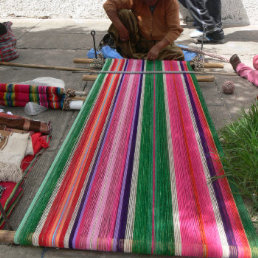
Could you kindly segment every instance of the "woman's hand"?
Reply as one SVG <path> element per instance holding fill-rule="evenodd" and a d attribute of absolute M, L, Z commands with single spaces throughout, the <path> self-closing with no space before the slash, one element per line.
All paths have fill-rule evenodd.
<path fill-rule="evenodd" d="M 158 46 L 157 45 L 157 44 L 153 46 L 149 51 L 147 55 L 147 59 L 150 60 L 155 60 L 157 59 L 160 52 L 160 50 Z"/>

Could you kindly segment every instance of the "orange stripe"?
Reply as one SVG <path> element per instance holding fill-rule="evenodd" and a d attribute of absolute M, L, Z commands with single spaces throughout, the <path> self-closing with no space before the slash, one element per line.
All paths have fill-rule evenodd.
<path fill-rule="evenodd" d="M 83 153 L 81 153 L 80 157 L 78 160 L 76 169 L 70 182 L 69 187 L 66 192 L 65 198 L 62 199 L 66 201 L 68 197 L 76 178 L 78 170 L 81 166 L 83 167 L 87 161 L 86 157 L 82 165 L 82 163 L 85 153 L 87 150 L 85 149 Z M 91 127 L 92 128 L 89 133 L 89 136 L 87 137 L 87 141 L 85 144 L 86 147 L 88 145 L 91 138 L 94 139 L 94 138 L 97 133 L 99 129 L 98 126 L 94 129 L 93 129 L 98 122 L 99 125 L 100 121 L 95 120 Z M 65 222 L 65 218 L 69 212 L 69 208 L 73 200 L 73 196 L 72 195 L 67 205 L 67 207 L 63 215 L 63 217 L 59 226 L 60 230 Z M 61 215 L 65 205 L 64 201 L 59 211 L 58 216 L 56 216 L 56 219 L 50 235 L 52 236 L 55 230 L 59 220 L 60 216 Z M 109 95 L 107 89 L 115 85 L 116 87 L 116 83 L 113 83 L 117 80 L 110 80 L 108 86 L 104 88 L 106 89 L 105 97 Z M 101 110 L 101 106 L 100 106 L 96 117 L 100 116 L 100 120 L 102 120 L 106 118 L 99 114 L 101 113 L 105 113 L 104 111 L 108 109 L 104 105 L 105 110 Z M 56 245 L 59 241 L 60 235 L 62 231 L 58 230 L 56 234 L 55 241 Z M 77 185 L 79 184 L 80 180 L 77 179 L 75 186 L 74 184 L 74 189 L 72 193 L 76 192 Z M 91 142 L 90 146 L 89 144 L 88 152 L 87 156 L 88 156 L 92 147 L 93 142 Z M 82 169 L 78 177 L 79 178 L 83 175 L 83 170 Z M 123 66 L 123 62 L 119 66 L 119 70 Z M 114 75 L 111 77 L 117 77 L 117 78 L 121 75 Z M 52 242 L 52 237 L 48 240 Z M 108 98 L 112 98 L 112 95 L 111 97 Z"/>

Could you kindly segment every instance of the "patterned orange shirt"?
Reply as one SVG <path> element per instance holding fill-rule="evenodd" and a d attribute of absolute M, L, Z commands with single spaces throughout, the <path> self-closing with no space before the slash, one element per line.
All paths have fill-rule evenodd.
<path fill-rule="evenodd" d="M 131 9 L 138 21 L 138 25 L 142 36 L 148 40 L 157 40 L 159 41 L 165 38 L 171 43 L 175 41 L 179 37 L 183 30 L 180 25 L 179 14 L 179 5 L 177 0 L 158 0 L 155 8 L 153 14 L 147 4 L 142 0 L 107 0 L 103 6 L 106 11 L 111 10 L 116 12 L 122 9 Z"/>

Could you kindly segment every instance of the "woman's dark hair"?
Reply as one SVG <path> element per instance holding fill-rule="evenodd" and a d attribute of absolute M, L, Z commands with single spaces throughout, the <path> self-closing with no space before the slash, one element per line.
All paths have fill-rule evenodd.
<path fill-rule="evenodd" d="M 2 23 L 0 23 L 0 35 L 2 35 L 6 33 L 7 33 L 7 31 L 6 26 Z"/>

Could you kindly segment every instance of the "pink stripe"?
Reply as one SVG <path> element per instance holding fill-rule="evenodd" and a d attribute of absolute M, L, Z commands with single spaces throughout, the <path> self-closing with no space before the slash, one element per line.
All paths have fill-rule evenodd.
<path fill-rule="evenodd" d="M 190 114 L 189 108 L 185 94 L 184 87 L 181 79 L 181 75 L 176 75 L 175 77 L 177 84 L 175 94 L 179 94 L 178 95 L 179 100 L 174 101 L 179 101 L 180 105 L 182 114 L 184 114 L 180 117 L 187 133 L 183 134 L 186 139 L 186 146 L 188 149 L 187 155 L 189 155 L 190 160 L 187 161 L 190 162 L 193 175 L 190 179 L 194 185 L 195 196 L 193 196 L 199 207 L 198 218 L 201 224 L 199 230 L 202 230 L 202 226 L 203 224 L 204 236 L 202 240 L 202 245 L 204 245 L 204 249 L 199 251 L 198 255 L 206 255 L 206 251 L 209 256 L 222 256 L 222 250 L 214 213 L 212 204 L 207 185 L 207 181 L 205 176 L 198 146 Z M 173 70 L 178 71 L 178 63 L 172 62 Z M 207 249 L 205 246 L 207 243 Z M 184 249 L 181 251 L 184 252 Z"/>
<path fill-rule="evenodd" d="M 185 125 L 187 133 L 186 136 L 189 149 L 189 153 L 191 158 L 191 162 L 193 169 L 194 175 L 194 179 L 197 187 L 199 203 L 200 203 L 201 213 L 204 225 L 205 234 L 208 247 L 208 256 L 218 257 L 222 256 L 222 249 L 219 235 L 217 227 L 216 221 L 209 191 L 207 184 L 208 184 L 205 174 L 196 138 L 192 120 L 183 85 L 182 80 L 179 81 L 181 85 L 177 88 L 183 113 L 183 124 Z M 178 64 L 179 63 L 173 62 L 173 67 L 175 71 L 179 71 Z"/>
<path fill-rule="evenodd" d="M 238 211 L 227 180 L 225 179 L 219 179 L 218 182 L 220 186 L 222 193 L 225 205 L 227 208 L 227 213 L 229 217 L 232 226 L 235 239 L 238 247 L 239 253 L 239 257 L 246 257 L 250 256 L 250 249 L 248 241 Z M 215 144 L 205 116 L 199 99 L 193 83 L 190 83 L 191 91 L 193 95 L 194 101 L 196 104 L 199 118 L 204 129 L 204 133 L 208 148 L 211 155 L 212 161 L 217 175 L 223 175 L 224 173 L 223 167 L 219 158 Z M 190 82 L 192 81 L 191 76 L 187 75 Z"/>
<path fill-rule="evenodd" d="M 196 256 L 200 253 L 202 253 L 202 246 L 201 237 L 199 229 L 198 217 L 193 195 L 192 186 L 190 182 L 189 170 L 189 166 L 186 152 L 183 139 L 183 132 L 180 123 L 180 115 L 178 109 L 177 101 L 175 93 L 174 83 L 171 75 L 166 75 L 167 92 L 168 96 L 167 97 L 169 109 L 170 121 L 171 135 L 173 148 L 174 162 L 175 173 L 177 194 L 179 214 L 180 226 L 181 237 L 182 245 L 182 256 L 193 255 L 191 256 Z M 171 70 L 170 63 L 164 61 L 164 66 L 166 71 Z M 196 247 L 193 251 L 192 244 L 196 244 Z"/>
<path fill-rule="evenodd" d="M 115 215 L 119 204 L 119 196 L 121 188 L 123 176 L 123 170 L 125 165 L 127 149 L 130 133 L 130 128 L 133 115 L 133 110 L 130 108 L 134 102 L 137 94 L 137 85 L 141 75 L 127 76 L 124 79 L 117 104 L 108 133 L 99 164 L 92 189 L 96 189 L 90 197 L 81 222 L 80 228 L 85 230 L 78 230 L 78 235 L 81 235 L 82 239 L 81 238 L 80 248 L 107 250 L 111 250 L 112 246 L 112 241 L 116 219 Z M 128 66 L 127 70 L 135 70 L 141 68 L 141 62 L 130 60 Z M 92 207 L 96 207 L 94 213 L 90 212 Z M 98 243 L 98 239 L 102 239 L 102 241 Z M 123 128 L 119 127 L 123 124 Z M 92 223 L 87 222 L 92 221 Z"/>
<path fill-rule="evenodd" d="M 152 248 L 151 253 L 153 254 L 155 247 L 155 107 L 156 109 L 155 104 L 155 73 L 153 76 L 153 199 L 152 216 Z M 155 72 L 155 61 L 154 63 L 154 67 L 153 68 Z"/>

